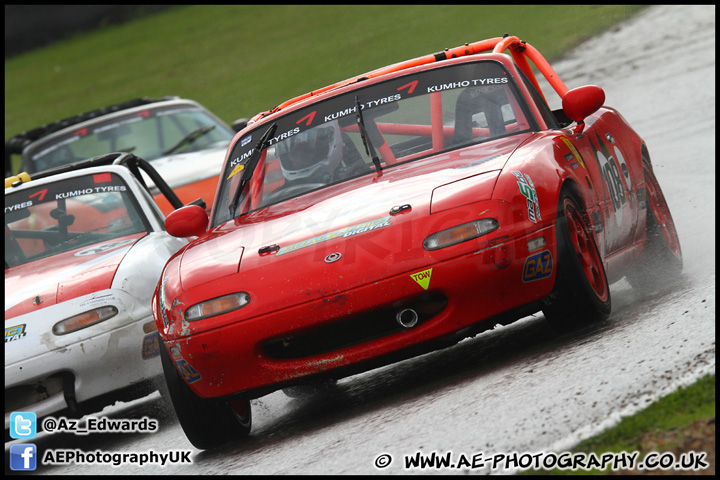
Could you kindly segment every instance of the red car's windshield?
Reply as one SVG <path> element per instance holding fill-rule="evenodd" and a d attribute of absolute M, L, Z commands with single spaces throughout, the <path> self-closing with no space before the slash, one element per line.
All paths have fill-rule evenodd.
<path fill-rule="evenodd" d="M 363 88 L 358 88 L 302 109 L 296 110 L 241 137 L 233 147 L 219 184 L 218 202 L 213 215 L 213 226 L 250 211 L 362 175 L 464 146 L 529 131 L 531 124 L 525 105 L 510 74 L 503 65 L 495 60 L 463 63 L 407 75 Z M 267 132 L 269 137 L 262 143 L 260 138 Z"/>

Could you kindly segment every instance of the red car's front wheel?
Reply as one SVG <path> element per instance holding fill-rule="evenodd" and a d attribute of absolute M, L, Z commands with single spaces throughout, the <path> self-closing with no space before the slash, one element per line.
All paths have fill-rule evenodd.
<path fill-rule="evenodd" d="M 251 408 L 249 400 L 240 398 L 226 399 L 205 399 L 196 395 L 179 374 L 164 345 L 160 345 L 161 360 L 171 400 L 180 424 L 188 439 L 196 448 L 203 449 L 215 448 L 234 438 L 242 438 L 249 434 L 251 427 Z"/>
<path fill-rule="evenodd" d="M 577 196 L 568 189 L 563 189 L 560 196 L 556 223 L 557 237 L 557 270 L 554 290 L 542 310 L 549 322 L 557 329 L 564 330 L 607 318 L 611 310 L 611 302 L 609 286 L 603 263 L 593 233 L 586 220 L 586 215 Z"/>

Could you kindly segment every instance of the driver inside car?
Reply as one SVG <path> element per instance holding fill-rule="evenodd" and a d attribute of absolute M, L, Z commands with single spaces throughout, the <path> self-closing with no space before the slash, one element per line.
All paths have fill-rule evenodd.
<path fill-rule="evenodd" d="M 276 152 L 280 160 L 282 173 L 285 179 L 285 183 L 281 189 L 303 184 L 314 184 L 318 186 L 333 183 L 365 170 L 366 166 L 349 137 L 341 129 L 336 120 L 325 124 L 309 129 L 276 144 Z"/>
<path fill-rule="evenodd" d="M 336 180 L 334 173 L 342 161 L 343 151 L 342 133 L 336 121 L 325 125 L 318 126 L 293 136 L 279 143 L 276 147 L 277 153 L 281 162 L 281 169 L 286 181 L 285 186 L 291 186 L 296 184 L 319 183 L 326 184 Z"/>

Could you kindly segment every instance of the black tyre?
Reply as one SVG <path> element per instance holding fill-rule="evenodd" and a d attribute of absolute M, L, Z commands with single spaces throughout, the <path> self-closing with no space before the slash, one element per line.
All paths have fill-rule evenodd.
<path fill-rule="evenodd" d="M 603 263 L 598 250 L 594 235 L 588 225 L 585 213 L 577 196 L 565 187 L 561 192 L 556 223 L 557 237 L 557 271 L 554 289 L 549 299 L 549 303 L 543 307 L 542 311 L 553 327 L 561 331 L 576 328 L 589 323 L 606 319 L 611 311 L 611 298 L 608 282 Z"/>
<path fill-rule="evenodd" d="M 683 259 L 678 234 L 667 203 L 649 162 L 644 155 L 643 164 L 646 187 L 647 215 L 645 250 L 641 262 L 627 276 L 629 283 L 637 290 L 644 294 L 658 293 L 672 286 L 679 279 L 683 266 Z"/>
<path fill-rule="evenodd" d="M 251 408 L 249 400 L 237 398 L 227 399 L 204 399 L 195 394 L 179 374 L 164 345 L 160 345 L 160 353 L 168 391 L 179 422 L 190 442 L 198 449 L 209 449 L 217 447 L 235 438 L 243 438 L 249 434 L 251 427 Z"/>

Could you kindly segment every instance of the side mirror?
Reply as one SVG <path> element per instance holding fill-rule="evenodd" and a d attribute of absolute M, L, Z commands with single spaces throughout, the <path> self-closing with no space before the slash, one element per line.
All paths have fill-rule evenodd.
<path fill-rule="evenodd" d="M 237 132 L 241 131 L 242 129 L 246 127 L 248 123 L 248 119 L 246 118 L 241 118 L 233 122 L 231 126 L 234 131 Z"/>
<path fill-rule="evenodd" d="M 590 85 L 576 88 L 568 91 L 562 99 L 562 108 L 566 115 L 578 125 L 574 131 L 579 132 L 584 128 L 584 120 L 601 108 L 605 101 L 605 94 L 601 87 Z"/>
<path fill-rule="evenodd" d="M 197 205 L 187 205 L 172 212 L 168 215 L 165 221 L 165 229 L 172 236 L 181 238 L 195 236 L 201 236 L 207 231 L 207 227 L 209 223 L 209 219 L 205 210 L 201 207 Z"/>

